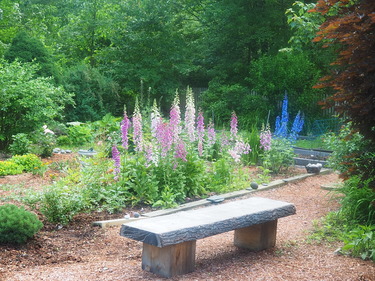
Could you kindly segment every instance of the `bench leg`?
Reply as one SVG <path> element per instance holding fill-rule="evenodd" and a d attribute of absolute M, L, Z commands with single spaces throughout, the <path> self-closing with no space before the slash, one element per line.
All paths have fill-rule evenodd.
<path fill-rule="evenodd" d="M 172 277 L 178 275 L 189 273 L 194 271 L 195 265 L 195 257 L 196 241 L 189 241 L 174 245 L 172 245 L 160 248 L 143 242 L 142 265 L 142 269 L 156 274 L 167 278 Z"/>
<path fill-rule="evenodd" d="M 248 227 L 235 230 L 234 237 L 234 245 L 241 248 L 249 249 L 253 251 L 258 251 L 273 247 L 275 246 L 276 241 L 277 220 L 272 221 L 260 224 L 254 225 Z"/>

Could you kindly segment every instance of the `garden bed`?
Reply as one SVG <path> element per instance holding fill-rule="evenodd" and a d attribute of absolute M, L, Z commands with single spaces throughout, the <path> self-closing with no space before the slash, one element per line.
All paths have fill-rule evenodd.
<path fill-rule="evenodd" d="M 297 214 L 280 220 L 278 229 L 277 246 L 273 249 L 256 253 L 240 250 L 233 246 L 233 233 L 227 233 L 204 239 L 198 241 L 196 271 L 173 280 L 249 280 L 318 280 L 374 280 L 375 272 L 374 263 L 333 254 L 338 244 L 331 245 L 307 242 L 308 233 L 313 227 L 313 221 L 338 208 L 337 202 L 332 199 L 329 192 L 320 188 L 321 185 L 335 182 L 339 179 L 335 173 L 327 175 L 316 175 L 297 182 L 291 182 L 281 188 L 259 192 L 257 196 L 292 202 L 297 207 Z M 160 280 L 154 275 L 140 269 L 142 244 L 119 236 L 119 226 L 102 229 L 90 225 L 93 221 L 108 218 L 106 214 L 96 213 L 77 215 L 71 224 L 62 228 L 55 225 L 47 224 L 30 243 L 24 246 L 0 246 L 0 279 L 5 281 L 32 280 Z M 133 211 L 132 209 L 126 209 L 123 214 Z"/>

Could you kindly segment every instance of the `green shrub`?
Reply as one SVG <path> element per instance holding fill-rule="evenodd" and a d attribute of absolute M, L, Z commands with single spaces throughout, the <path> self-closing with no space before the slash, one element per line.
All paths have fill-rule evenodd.
<path fill-rule="evenodd" d="M 57 139 L 57 144 L 60 146 L 68 146 L 72 145 L 72 141 L 70 139 L 67 135 L 61 135 L 63 136 L 59 136 Z"/>
<path fill-rule="evenodd" d="M 259 131 L 255 125 L 253 125 L 250 131 L 248 131 L 242 132 L 243 137 L 244 141 L 250 145 L 251 149 L 250 153 L 242 156 L 244 160 L 246 162 L 244 163 L 257 165 L 258 164 L 259 156 L 261 153 Z"/>
<path fill-rule="evenodd" d="M 369 179 L 365 182 L 362 181 L 360 177 L 352 177 L 344 183 L 343 187 L 337 191 L 345 195 L 343 196 L 340 202 L 341 204 L 340 212 L 343 217 L 351 224 L 364 224 L 368 225 L 375 224 L 375 193 L 373 189 L 368 184 L 373 181 L 373 179 Z"/>
<path fill-rule="evenodd" d="M 366 226 L 360 225 L 349 232 L 347 236 L 344 240 L 344 245 L 342 248 L 343 252 L 355 257 L 359 257 L 364 260 L 369 259 L 375 261 L 375 226 Z"/>
<path fill-rule="evenodd" d="M 22 244 L 26 242 L 28 239 L 33 237 L 43 226 L 42 222 L 38 219 L 36 215 L 24 209 L 11 204 L 7 204 L 0 207 L 0 243 Z"/>
<path fill-rule="evenodd" d="M 0 124 L 0 149 L 7 149 L 11 141 L 11 136 L 21 132 L 29 134 L 39 128 L 44 122 L 48 123 L 55 119 L 62 117 L 62 112 L 66 104 L 73 102 L 71 93 L 67 93 L 62 87 L 55 87 L 52 83 L 51 78 L 45 78 L 37 75 L 37 65 L 34 63 L 21 63 L 17 61 L 10 63 L 5 62 L 1 60 L 0 65 L 1 89 L 3 94 L 0 95 L 0 112 L 1 116 L 6 116 Z"/>
<path fill-rule="evenodd" d="M 12 136 L 12 143 L 9 147 L 10 150 L 13 155 L 23 155 L 28 153 L 29 151 L 31 142 L 28 137 L 27 134 L 23 133 L 19 133 L 17 134 Z"/>
<path fill-rule="evenodd" d="M 23 167 L 11 161 L 0 161 L 0 176 L 12 175 L 21 174 L 23 171 Z"/>
<path fill-rule="evenodd" d="M 261 158 L 263 162 L 262 166 L 267 169 L 270 169 L 274 173 L 279 173 L 288 169 L 293 163 L 294 152 L 290 142 L 286 139 L 278 138 L 273 138 L 271 142 L 271 149 L 263 152 Z"/>
<path fill-rule="evenodd" d="M 28 154 L 24 155 L 17 155 L 13 156 L 10 160 L 11 161 L 22 167 L 24 172 L 30 172 L 34 173 L 39 170 L 40 170 L 43 164 L 43 163 L 39 157 L 37 155 L 33 154 Z"/>
<path fill-rule="evenodd" d="M 40 204 L 40 211 L 46 218 L 49 222 L 62 224 L 64 225 L 70 222 L 74 216 L 84 209 L 85 209 L 86 205 L 83 199 L 81 191 L 75 187 L 61 186 L 57 184 L 56 185 L 48 187 L 48 190 L 45 190 L 42 196 Z"/>
<path fill-rule="evenodd" d="M 45 158 L 45 157 L 49 157 L 52 156 L 53 150 L 56 144 L 56 137 L 55 133 L 48 128 L 45 124 L 44 126 L 37 130 L 33 132 L 33 142 L 31 152 Z"/>
<path fill-rule="evenodd" d="M 73 145 L 82 145 L 84 144 L 92 141 L 92 133 L 91 129 L 87 126 L 83 125 L 78 125 L 76 126 L 72 126 L 68 128 L 68 135 L 70 140 Z"/>

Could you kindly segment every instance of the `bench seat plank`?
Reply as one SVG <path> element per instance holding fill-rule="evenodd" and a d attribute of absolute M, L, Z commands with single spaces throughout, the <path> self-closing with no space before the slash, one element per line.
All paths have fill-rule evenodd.
<path fill-rule="evenodd" d="M 163 247 L 196 240 L 237 229 L 276 220 L 283 217 L 295 214 L 296 210 L 294 205 L 290 203 L 259 197 L 252 197 L 247 199 L 224 203 L 200 209 L 185 211 L 163 216 L 131 222 L 127 224 L 123 224 L 121 228 L 120 235 L 158 247 Z"/>

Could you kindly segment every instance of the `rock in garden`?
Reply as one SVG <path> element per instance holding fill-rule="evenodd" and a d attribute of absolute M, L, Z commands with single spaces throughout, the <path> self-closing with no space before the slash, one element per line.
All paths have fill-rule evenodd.
<path fill-rule="evenodd" d="M 316 174 L 320 173 L 321 167 L 322 169 L 322 165 L 321 163 L 313 164 L 310 163 L 306 165 L 306 171 L 309 173 L 316 173 Z"/>
<path fill-rule="evenodd" d="M 135 218 L 139 218 L 140 216 L 141 215 L 137 212 L 133 212 L 133 217 Z"/>
<path fill-rule="evenodd" d="M 251 182 L 250 187 L 253 189 L 258 189 L 258 184 L 255 182 Z"/>

